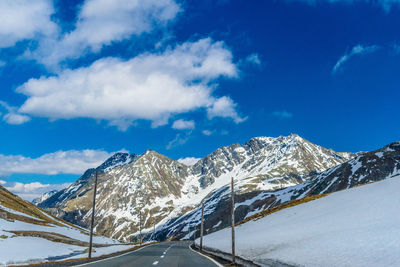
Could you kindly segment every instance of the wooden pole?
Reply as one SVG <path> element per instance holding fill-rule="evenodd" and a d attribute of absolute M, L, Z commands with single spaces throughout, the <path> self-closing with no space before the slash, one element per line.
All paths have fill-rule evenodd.
<path fill-rule="evenodd" d="M 200 251 L 202 251 L 203 247 L 203 239 L 204 223 L 204 201 L 202 201 L 202 207 L 201 216 L 201 220 L 200 237 Z"/>
<path fill-rule="evenodd" d="M 231 178 L 231 205 L 232 203 L 231 212 L 232 236 L 232 263 L 235 264 L 235 228 L 234 230 L 235 224 L 235 220 L 234 213 L 235 209 L 234 194 L 234 181 L 232 176 Z"/>
<path fill-rule="evenodd" d="M 97 178 L 98 174 L 96 169 L 95 176 L 94 190 L 93 197 L 93 203 L 91 219 L 90 234 L 89 250 L 89 254 L 88 256 L 89 260 L 91 258 L 92 250 L 93 231 L 94 224 L 95 206 L 96 200 L 97 182 Z"/>

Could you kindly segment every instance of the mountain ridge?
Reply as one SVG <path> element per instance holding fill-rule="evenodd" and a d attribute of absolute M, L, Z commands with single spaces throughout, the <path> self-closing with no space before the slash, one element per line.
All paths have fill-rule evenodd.
<path fill-rule="evenodd" d="M 256 137 L 251 139 L 243 145 L 237 143 L 219 148 L 203 158 L 192 166 L 188 166 L 167 157 L 153 150 L 147 150 L 141 155 L 122 153 L 116 154 L 95 169 L 89 169 L 74 183 L 69 187 L 55 194 L 38 205 L 51 211 L 56 215 L 67 220 L 87 227 L 89 223 L 93 190 L 94 174 L 97 170 L 99 182 L 95 215 L 97 222 L 95 229 L 97 233 L 124 240 L 129 240 L 136 237 L 139 229 L 138 220 L 142 218 L 141 228 L 151 230 L 154 223 L 159 228 L 170 220 L 183 215 L 197 206 L 206 197 L 229 183 L 231 176 L 235 176 L 243 184 L 240 193 L 252 192 L 258 190 L 270 190 L 283 188 L 304 182 L 306 177 L 311 173 L 318 173 L 328 168 L 344 162 L 351 158 L 355 154 L 337 152 L 314 144 L 295 134 L 287 136 L 273 137 Z"/>

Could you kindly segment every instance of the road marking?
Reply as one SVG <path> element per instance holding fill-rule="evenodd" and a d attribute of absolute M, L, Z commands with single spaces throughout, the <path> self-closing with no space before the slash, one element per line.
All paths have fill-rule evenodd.
<path fill-rule="evenodd" d="M 96 263 L 105 261 L 116 258 L 133 253 L 137 251 L 139 251 L 147 247 L 150 247 L 156 244 L 150 244 L 152 245 L 147 245 L 133 251 L 131 251 L 112 257 L 108 257 L 110 258 L 103 259 L 96 261 L 94 261 L 78 265 L 73 265 L 76 267 L 84 266 Z"/>
<path fill-rule="evenodd" d="M 161 258 L 164 258 L 164 255 L 162 255 Z"/>
<path fill-rule="evenodd" d="M 157 265 L 158 263 L 158 261 L 155 261 L 155 263 L 154 261 L 152 265 Z"/>
<path fill-rule="evenodd" d="M 166 253 L 166 251 L 162 253 L 165 255 Z"/>
<path fill-rule="evenodd" d="M 191 251 L 195 252 L 204 257 L 210 260 L 219 267 L 223 267 L 223 265 L 222 265 L 210 257 L 207 256 L 201 253 L 196 251 L 191 248 L 191 245 L 188 246 Z"/>

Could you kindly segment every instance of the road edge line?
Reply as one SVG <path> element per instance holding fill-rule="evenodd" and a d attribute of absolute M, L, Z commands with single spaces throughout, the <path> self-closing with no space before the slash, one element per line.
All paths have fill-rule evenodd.
<path fill-rule="evenodd" d="M 210 260 L 219 267 L 224 267 L 223 265 L 219 263 L 215 260 L 210 257 L 199 252 L 192 249 L 190 244 L 189 246 L 188 246 L 191 251 L 195 252 L 204 257 Z"/>
<path fill-rule="evenodd" d="M 139 248 L 135 250 L 131 251 L 115 256 L 99 260 L 89 262 L 77 265 L 72 265 L 76 267 L 77 267 L 89 265 L 91 264 L 100 262 L 116 258 L 132 253 L 143 249 L 154 245 L 155 244 L 151 244 Z"/>

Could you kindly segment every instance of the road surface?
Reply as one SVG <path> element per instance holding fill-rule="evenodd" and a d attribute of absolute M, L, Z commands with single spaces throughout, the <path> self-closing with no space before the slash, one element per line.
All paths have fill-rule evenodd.
<path fill-rule="evenodd" d="M 100 261 L 79 265 L 80 266 L 112 267 L 137 266 L 141 267 L 150 266 L 188 266 L 192 267 L 199 266 L 209 267 L 222 266 L 214 262 L 210 259 L 199 254 L 193 251 L 189 248 L 190 242 L 182 242 L 168 242 L 151 245 L 138 250 Z"/>

